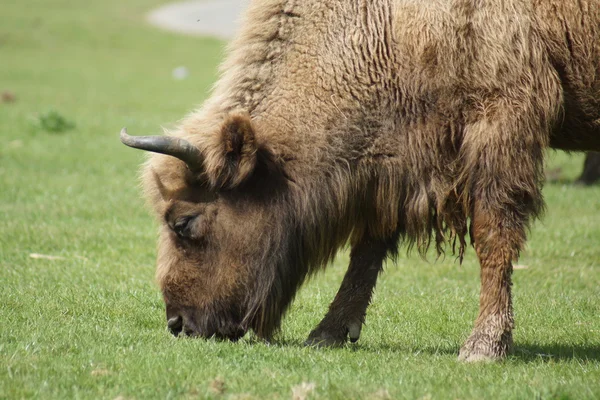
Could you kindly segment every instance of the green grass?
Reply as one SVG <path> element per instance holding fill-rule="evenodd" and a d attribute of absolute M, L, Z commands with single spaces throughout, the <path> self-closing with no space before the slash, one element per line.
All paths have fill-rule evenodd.
<path fill-rule="evenodd" d="M 158 0 L 105 0 L 101 2 L 78 0 L 0 0 L 0 90 L 11 90 L 18 100 L 0 106 L 0 398 L 217 398 L 291 398 L 294 385 L 314 383 L 313 398 L 529 398 L 591 399 L 600 397 L 600 188 L 582 188 L 569 185 L 582 166 L 582 156 L 550 153 L 550 168 L 562 167 L 561 182 L 546 185 L 547 216 L 534 225 L 529 244 L 520 262 L 529 268 L 515 271 L 514 284 L 516 317 L 515 352 L 504 362 L 470 366 L 456 361 L 457 350 L 470 331 L 477 312 L 479 270 L 472 250 L 461 267 L 450 257 L 427 263 L 415 256 L 401 256 L 396 265 L 389 265 L 381 279 L 359 344 L 327 351 L 302 347 L 302 341 L 324 313 L 344 273 L 347 257 L 343 253 L 331 268 L 302 289 L 275 344 L 266 345 L 247 338 L 237 343 L 172 338 L 166 331 L 162 299 L 153 279 L 156 225 L 145 208 L 136 176 L 143 155 L 120 144 L 116 135 L 125 124 L 132 134 L 156 134 L 202 102 L 215 78 L 218 61 L 222 58 L 223 44 L 215 40 L 184 37 L 162 32 L 146 25 L 142 17 Z M 185 82 L 171 79 L 172 68 L 185 64 L 192 73 Z M 43 130 L 45 115 L 58 124 L 73 124 L 73 129 Z M 32 253 L 62 257 L 55 260 L 30 258 Z M 216 378 L 224 383 L 224 392 L 214 389 Z"/>

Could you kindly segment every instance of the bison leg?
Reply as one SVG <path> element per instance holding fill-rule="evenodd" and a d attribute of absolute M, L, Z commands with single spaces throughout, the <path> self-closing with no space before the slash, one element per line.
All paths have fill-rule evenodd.
<path fill-rule="evenodd" d="M 576 181 L 577 183 L 585 185 L 591 185 L 599 181 L 600 181 L 600 153 L 596 152 L 589 152 L 586 156 L 584 163 L 583 171 L 580 176 Z"/>
<path fill-rule="evenodd" d="M 379 273 L 382 269 L 382 265 L 387 252 L 387 247 L 384 243 L 377 241 L 363 240 L 352 247 L 350 265 L 344 277 L 342 284 L 325 317 L 310 334 L 305 344 L 315 346 L 336 346 L 346 343 L 348 336 L 352 342 L 356 342 L 359 338 L 362 326 L 364 322 L 367 308 L 370 302 L 372 294 Z"/>
<path fill-rule="evenodd" d="M 505 209 L 499 212 L 497 210 L 491 211 L 476 203 L 473 218 L 473 237 L 476 251 L 480 261 L 481 273 L 480 305 L 479 312 L 473 332 L 460 350 L 459 359 L 470 362 L 477 361 L 498 359 L 506 356 L 512 345 L 512 331 L 514 324 L 511 294 L 511 286 L 512 262 L 516 260 L 520 249 L 525 240 L 525 227 L 526 223 L 522 214 L 518 212 L 512 213 Z"/>

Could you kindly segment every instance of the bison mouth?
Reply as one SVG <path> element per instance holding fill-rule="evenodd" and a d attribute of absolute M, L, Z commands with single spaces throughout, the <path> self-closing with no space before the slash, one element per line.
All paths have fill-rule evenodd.
<path fill-rule="evenodd" d="M 176 337 L 182 335 L 191 337 L 214 338 L 222 340 L 226 340 L 236 341 L 243 337 L 248 329 L 242 325 L 240 314 L 236 312 L 221 313 L 207 312 L 203 312 L 191 307 L 186 307 L 176 310 L 172 307 L 167 306 L 167 326 L 170 332 Z"/>

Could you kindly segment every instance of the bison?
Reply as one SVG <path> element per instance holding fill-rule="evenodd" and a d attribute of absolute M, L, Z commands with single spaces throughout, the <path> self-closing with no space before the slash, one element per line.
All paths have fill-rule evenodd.
<path fill-rule="evenodd" d="M 260 338 L 271 339 L 296 292 L 308 276 L 325 267 L 345 243 L 351 246 L 351 261 L 340 288 L 325 317 L 308 336 L 309 345 L 334 345 L 358 340 L 369 302 L 384 260 L 395 255 L 401 243 L 424 254 L 431 245 L 439 252 L 452 251 L 462 260 L 465 249 L 472 244 L 481 265 L 480 309 L 472 333 L 458 354 L 463 361 L 504 358 L 511 346 L 514 321 L 511 299 L 512 267 L 525 243 L 529 223 L 543 211 L 542 185 L 545 148 L 600 151 L 600 0 L 302 0 L 256 0 L 251 3 L 237 38 L 232 43 L 211 97 L 164 136 L 133 136 L 120 132 L 123 144 L 154 153 L 143 168 L 144 191 L 161 223 L 156 273 L 165 301 L 168 327 L 172 333 L 237 340 L 251 329 Z"/>
<path fill-rule="evenodd" d="M 600 153 L 594 152 L 589 152 L 586 156 L 581 174 L 576 181 L 577 184 L 587 185 L 591 185 L 599 181 L 600 181 Z"/>

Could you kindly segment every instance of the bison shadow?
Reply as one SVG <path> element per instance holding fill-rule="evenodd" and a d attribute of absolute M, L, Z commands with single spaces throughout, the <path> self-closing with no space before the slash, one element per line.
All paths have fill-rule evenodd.
<path fill-rule="evenodd" d="M 524 342 L 516 342 L 513 349 L 509 354 L 508 359 L 518 360 L 529 363 L 543 361 L 543 362 L 576 360 L 585 361 L 600 361 L 600 345 L 562 345 L 557 343 L 553 344 L 540 345 Z M 436 355 L 454 355 L 458 356 L 459 351 L 459 347 L 451 346 L 445 347 L 432 347 L 420 349 L 415 348 L 410 350 L 417 352 L 421 352 Z"/>
<path fill-rule="evenodd" d="M 578 345 L 563 345 L 558 343 L 541 345 L 525 342 L 517 342 L 508 357 L 509 360 L 519 360 L 525 362 L 547 362 L 577 360 L 585 362 L 595 362 L 600 361 L 600 344 Z M 459 347 L 450 344 L 433 347 L 423 347 L 403 346 L 396 344 L 362 344 L 359 342 L 355 344 L 349 343 L 341 347 L 332 349 L 326 349 L 326 351 L 355 351 L 372 352 L 387 351 L 399 353 L 409 353 L 416 354 L 423 353 L 431 355 L 449 355 L 458 356 L 459 351 Z M 273 342 L 275 346 L 288 347 L 305 348 L 304 342 L 287 339 L 281 339 Z M 259 343 L 261 340 L 250 340 L 250 342 Z M 314 348 L 316 352 L 324 349 Z"/>
<path fill-rule="evenodd" d="M 531 343 L 517 343 L 512 353 L 511 357 L 517 358 L 527 362 L 530 362 L 542 360 L 546 361 L 569 360 L 594 361 L 600 361 L 600 345 L 596 344 L 582 345 L 562 345 L 557 343 L 544 345 L 539 345 Z"/>
<path fill-rule="evenodd" d="M 531 343 L 522 343 L 516 342 L 513 349 L 509 354 L 508 359 L 517 360 L 528 363 L 542 361 L 542 362 L 565 361 L 574 360 L 594 362 L 600 361 L 600 345 L 567 345 L 555 344 L 539 345 Z M 434 355 L 451 355 L 458 356 L 459 351 L 459 347 L 455 346 L 447 346 L 416 348 L 399 348 L 395 346 L 377 346 L 378 349 L 386 348 L 387 350 L 404 352 L 423 353 Z"/>

